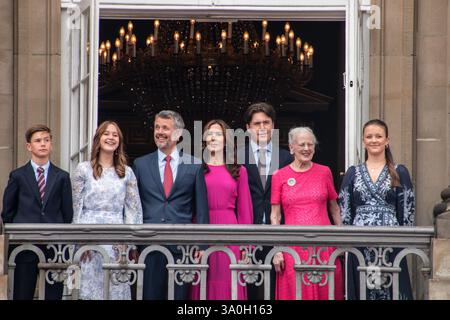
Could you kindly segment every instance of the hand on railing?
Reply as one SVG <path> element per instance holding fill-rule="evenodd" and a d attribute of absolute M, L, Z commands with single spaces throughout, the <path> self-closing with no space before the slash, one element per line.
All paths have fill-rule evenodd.
<path fill-rule="evenodd" d="M 244 264 L 250 264 L 251 262 L 250 256 L 248 254 L 247 256 L 247 251 L 245 250 L 241 250 L 241 262 Z"/>
<path fill-rule="evenodd" d="M 85 263 L 90 261 L 92 257 L 92 253 L 89 249 L 89 251 L 84 252 L 81 257 L 80 260 L 81 262 Z"/>
<path fill-rule="evenodd" d="M 199 261 L 200 261 L 204 253 L 204 250 L 198 250 L 200 251 L 195 251 L 194 258 Z"/>
<path fill-rule="evenodd" d="M 276 272 L 280 272 L 283 270 L 284 270 L 285 265 L 283 253 L 281 252 L 279 252 L 274 255 L 273 262 L 275 269 Z"/>
<path fill-rule="evenodd" d="M 129 254 L 130 261 L 133 260 L 137 263 L 139 258 L 139 254 L 138 250 L 134 249 L 133 249 L 131 250 L 130 251 L 130 256 Z"/>

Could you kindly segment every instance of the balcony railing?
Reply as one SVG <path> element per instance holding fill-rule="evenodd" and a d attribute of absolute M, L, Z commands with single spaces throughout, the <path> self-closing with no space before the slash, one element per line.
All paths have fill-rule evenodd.
<path fill-rule="evenodd" d="M 45 299 L 45 282 L 64 282 L 72 299 L 79 299 L 79 263 L 84 252 L 91 250 L 99 252 L 103 257 L 103 269 L 110 272 L 104 272 L 104 299 L 108 299 L 110 278 L 115 283 L 136 284 L 136 297 L 139 301 L 143 296 L 145 258 L 149 253 L 157 251 L 165 255 L 168 262 L 168 299 L 174 299 L 174 284 L 188 283 L 200 285 L 200 299 L 206 299 L 206 285 L 208 265 L 208 258 L 213 253 L 219 251 L 229 255 L 232 278 L 231 285 L 232 299 L 237 299 L 238 284 L 244 285 L 250 283 L 264 286 L 266 300 L 270 300 L 270 275 L 272 257 L 278 252 L 283 252 L 291 255 L 295 262 L 294 268 L 296 275 L 296 299 L 302 299 L 301 285 L 328 284 L 329 299 L 334 299 L 334 275 L 336 259 L 353 253 L 359 261 L 360 299 L 366 299 L 366 291 L 373 283 L 374 270 L 380 273 L 389 274 L 392 280 L 386 286 L 391 286 L 393 299 L 399 299 L 399 274 L 401 270 L 400 262 L 408 256 L 414 256 L 420 261 L 421 271 L 427 280 L 431 271 L 429 251 L 434 232 L 434 227 L 412 227 L 386 228 L 382 227 L 286 226 L 206 225 L 81 225 L 59 224 L 6 224 L 4 230 L 10 245 L 16 246 L 8 257 L 8 299 L 13 298 L 15 259 L 20 252 L 28 250 L 35 252 L 39 259 L 38 299 Z M 99 245 L 112 245 L 120 245 L 121 251 L 119 261 L 110 261 L 109 254 Z M 247 261 L 238 261 L 228 245 L 240 246 L 248 255 Z M 273 247 L 264 261 L 257 261 L 254 253 L 264 246 Z M 334 247 L 335 250 L 326 263 L 320 260 L 320 252 L 322 247 Z M 303 247 L 311 252 L 309 261 L 303 261 L 292 246 Z M 376 258 L 367 264 L 359 248 L 369 247 Z M 134 246 L 141 248 L 138 262 L 129 258 L 129 250 Z M 194 258 L 194 250 L 200 246 L 208 246 L 200 261 Z M 175 259 L 167 245 L 178 246 L 182 254 L 182 259 Z M 46 259 L 42 245 L 54 253 L 54 259 Z M 398 253 L 391 261 L 386 257 L 394 248 Z"/>

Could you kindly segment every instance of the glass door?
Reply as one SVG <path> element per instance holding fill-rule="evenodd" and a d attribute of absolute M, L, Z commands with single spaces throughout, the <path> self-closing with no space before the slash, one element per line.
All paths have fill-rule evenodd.
<path fill-rule="evenodd" d="M 97 1 L 93 0 L 82 0 L 76 8 L 72 11 L 71 20 L 72 26 L 70 34 L 71 52 L 70 58 L 71 62 L 70 93 L 70 131 L 69 146 L 70 156 L 69 169 L 72 173 L 78 163 L 89 159 L 89 154 L 97 119 L 97 81 L 98 75 L 97 70 L 98 60 L 96 54 L 98 26 L 99 17 Z"/>

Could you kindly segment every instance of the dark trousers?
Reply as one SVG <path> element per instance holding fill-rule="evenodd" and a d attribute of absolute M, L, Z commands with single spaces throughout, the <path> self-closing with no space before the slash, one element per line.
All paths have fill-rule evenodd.
<path fill-rule="evenodd" d="M 359 271 L 356 269 L 359 265 L 358 259 L 353 254 L 349 254 L 347 264 L 347 275 L 346 279 L 347 289 L 347 300 L 360 300 L 360 290 Z M 400 300 L 413 300 L 413 297 L 406 258 L 401 261 L 400 265 L 401 271 L 399 275 L 399 286 Z M 379 290 L 371 290 L 366 287 L 366 300 L 390 300 L 393 298 L 392 291 L 392 285 L 389 289 Z M 395 248 L 392 254 L 388 254 L 388 262 L 393 263 L 395 257 L 400 251 L 400 249 Z M 363 252 L 365 248 L 356 248 Z M 366 260 L 366 266 L 368 263 L 367 258 Z"/>
<path fill-rule="evenodd" d="M 38 275 L 39 274 L 37 257 L 34 253 L 28 252 L 22 252 L 16 258 L 16 266 L 14 274 L 14 285 L 13 300 L 32 300 L 34 296 Z M 46 282 L 45 287 L 45 300 L 61 300 L 63 293 L 63 283 L 55 283 L 52 285 Z"/>
<path fill-rule="evenodd" d="M 166 265 L 168 264 L 166 257 L 162 254 L 158 252 L 153 252 L 148 254 L 145 260 L 146 267 L 144 271 L 143 296 L 143 300 L 167 300 L 168 296 L 168 273 Z M 188 285 L 185 284 L 180 286 L 174 283 L 174 300 L 186 300 L 188 296 Z M 181 254 L 175 253 L 172 252 L 175 261 L 182 258 Z"/>
<path fill-rule="evenodd" d="M 247 284 L 247 294 L 249 300 L 264 300 L 264 281 L 260 286 L 256 286 L 252 284 Z M 276 273 L 272 264 L 272 268 L 270 272 L 270 300 L 274 300 L 275 298 Z M 269 252 L 273 247 L 268 247 L 264 246 L 262 251 L 257 251 L 255 255 L 256 257 L 256 261 L 260 260 L 264 263 L 266 257 Z"/>

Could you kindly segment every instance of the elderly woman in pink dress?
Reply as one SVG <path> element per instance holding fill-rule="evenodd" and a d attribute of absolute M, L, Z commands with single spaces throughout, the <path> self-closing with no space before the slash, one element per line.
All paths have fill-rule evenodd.
<path fill-rule="evenodd" d="M 282 206 L 286 225 L 312 225 L 316 226 L 331 225 L 328 212 L 330 212 L 335 225 L 341 225 L 340 210 L 336 200 L 338 196 L 334 188 L 332 174 L 328 167 L 312 162 L 317 142 L 313 131 L 305 126 L 292 129 L 289 133 L 289 144 L 291 153 L 294 157 L 294 162 L 274 173 L 272 178 L 271 201 L 272 206 L 271 215 L 271 225 L 280 225 Z M 293 300 L 296 296 L 296 282 L 294 266 L 294 259 L 289 254 L 278 252 L 272 260 L 277 273 L 276 300 Z M 328 285 L 321 286 L 317 284 L 308 283 L 307 275 L 302 273 L 302 300 L 328 300 Z M 335 299 L 343 299 L 343 286 L 342 271 L 340 262 L 337 258 L 335 274 Z M 316 253 L 320 252 L 320 257 L 323 263 L 328 263 L 330 255 L 334 252 L 333 248 L 316 248 Z M 310 253 L 307 248 L 297 247 L 291 247 L 297 252 L 303 263 L 309 260 Z M 310 284 L 305 286 L 304 282 Z M 320 262 L 316 260 L 316 265 Z"/>
<path fill-rule="evenodd" d="M 212 120 L 204 127 L 204 135 L 206 146 L 204 157 L 205 178 L 208 196 L 210 224 L 253 224 L 253 211 L 247 173 L 245 167 L 237 164 L 236 157 L 236 152 L 230 153 L 226 151 L 235 150 L 232 136 L 227 135 L 226 130 L 230 128 L 223 120 Z M 215 252 L 210 255 L 208 261 L 209 267 L 207 277 L 207 300 L 231 300 L 231 282 L 230 259 L 225 253 Z M 238 300 L 247 300 L 246 288 L 238 284 Z M 243 258 L 238 246 L 230 246 L 238 261 Z M 199 286 L 193 286 L 191 297 L 195 300 L 199 299 Z M 233 158 L 229 158 L 232 153 Z"/>

